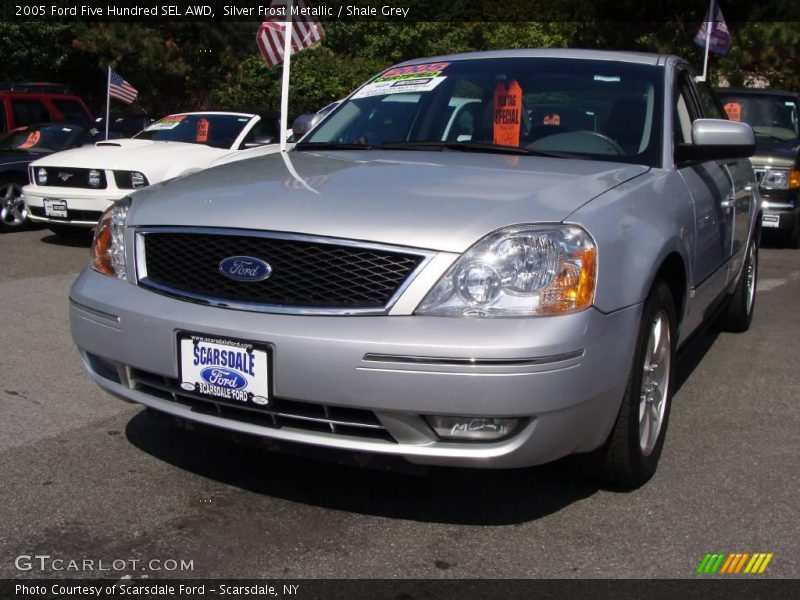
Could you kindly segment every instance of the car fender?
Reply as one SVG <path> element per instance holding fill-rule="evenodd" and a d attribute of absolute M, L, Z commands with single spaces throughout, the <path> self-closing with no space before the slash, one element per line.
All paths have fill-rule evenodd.
<path fill-rule="evenodd" d="M 694 212 L 688 189 L 675 171 L 652 169 L 647 173 L 613 188 L 573 212 L 565 221 L 583 226 L 594 238 L 598 252 L 597 280 L 594 306 L 603 312 L 609 313 L 644 302 L 661 267 L 671 254 L 677 254 L 682 261 L 686 278 L 684 289 L 688 291 L 692 277 L 692 253 L 694 234 Z"/>

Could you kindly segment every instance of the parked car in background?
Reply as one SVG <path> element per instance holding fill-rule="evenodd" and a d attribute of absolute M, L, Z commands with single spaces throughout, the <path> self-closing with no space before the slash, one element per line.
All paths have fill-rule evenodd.
<path fill-rule="evenodd" d="M 72 92 L 67 85 L 53 83 L 0 83 L 0 133 L 4 133 L 25 125 L 48 122 L 60 122 L 76 124 L 88 127 L 92 121 L 92 116 L 83 100 Z"/>
<path fill-rule="evenodd" d="M 93 228 L 103 212 L 117 200 L 137 189 L 206 168 L 215 160 L 249 148 L 276 142 L 279 124 L 274 114 L 263 114 L 228 112 L 195 112 L 170 115 L 149 126 L 132 138 L 102 141 L 89 148 L 81 148 L 48 156 L 30 165 L 30 183 L 22 190 L 31 221 L 46 223 L 56 234 L 80 234 L 80 228 Z"/>
<path fill-rule="evenodd" d="M 555 49 L 473 53 L 414 60 L 390 68 L 360 88 L 288 152 L 223 165 L 132 194 L 104 213 L 93 240 L 91 263 L 72 285 L 70 311 L 72 333 L 89 375 L 106 390 L 197 427 L 209 426 L 273 441 L 402 457 L 414 463 L 485 468 L 525 467 L 583 453 L 598 475 L 624 486 L 640 485 L 654 474 L 663 447 L 675 384 L 676 350 L 713 314 L 727 330 L 747 330 L 755 306 L 760 201 L 749 161 L 756 145 L 750 125 L 728 121 L 707 85 L 695 83 L 691 66 L 675 56 Z"/>
<path fill-rule="evenodd" d="M 33 161 L 46 155 L 91 143 L 93 139 L 91 132 L 80 126 L 60 123 L 45 123 L 20 127 L 0 137 L 0 231 L 7 231 L 21 229 L 27 224 L 27 211 L 22 196 L 22 189 L 28 182 L 28 165 Z"/>
<path fill-rule="evenodd" d="M 800 247 L 800 93 L 775 90 L 721 88 L 716 92 L 723 104 L 730 120 L 748 122 L 753 128 L 756 136 L 757 148 L 755 155 L 750 159 L 755 169 L 763 202 L 762 226 L 765 232 L 780 232 L 788 245 L 794 248 Z"/>

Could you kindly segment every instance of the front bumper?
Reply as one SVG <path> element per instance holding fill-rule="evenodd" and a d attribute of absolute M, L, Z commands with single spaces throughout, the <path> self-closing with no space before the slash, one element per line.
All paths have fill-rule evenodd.
<path fill-rule="evenodd" d="M 29 184 L 23 188 L 23 198 L 28 209 L 29 218 L 36 222 L 71 225 L 85 227 L 92 227 L 96 226 L 103 212 L 120 199 L 131 192 L 130 190 L 104 189 L 67 188 L 54 186 L 41 186 Z M 44 199 L 64 200 L 67 206 L 67 218 L 48 216 L 45 212 Z"/>
<path fill-rule="evenodd" d="M 783 231 L 792 231 L 797 227 L 800 220 L 800 201 L 799 194 L 795 191 L 789 191 L 761 190 L 762 202 L 762 215 L 761 224 L 764 231 L 776 230 Z"/>
<path fill-rule="evenodd" d="M 72 334 L 91 377 L 104 389 L 122 398 L 186 420 L 271 439 L 339 449 L 395 455 L 422 464 L 501 468 L 531 466 L 597 448 L 606 440 L 616 417 L 628 377 L 641 315 L 641 304 L 606 315 L 593 308 L 573 315 L 522 319 L 471 319 L 405 316 L 348 317 L 265 314 L 211 307 L 174 299 L 86 269 L 72 286 L 70 313 Z M 150 393 L 155 388 L 141 385 L 143 379 L 169 381 L 178 379 L 176 331 L 181 330 L 249 340 L 272 346 L 272 388 L 274 397 L 286 403 L 336 410 L 371 411 L 388 438 L 363 437 L 352 426 L 338 431 L 310 430 L 297 421 L 278 427 L 267 419 L 231 417 L 226 410 L 207 410 L 169 391 Z M 422 414 L 523 418 L 527 424 L 506 440 L 485 443 L 442 441 L 434 434 Z M 427 357 L 415 361 L 403 357 Z"/>

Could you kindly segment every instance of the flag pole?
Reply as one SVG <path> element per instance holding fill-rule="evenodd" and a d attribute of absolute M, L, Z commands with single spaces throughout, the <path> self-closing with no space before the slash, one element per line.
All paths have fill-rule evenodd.
<path fill-rule="evenodd" d="M 715 15 L 714 6 L 714 0 L 710 0 L 708 16 L 706 24 L 706 39 L 704 57 L 704 63 L 702 76 L 697 80 L 704 83 L 707 79 L 707 73 L 709 58 L 710 42 L 711 32 L 712 32 Z"/>
<path fill-rule="evenodd" d="M 109 137 L 109 130 L 110 108 L 110 78 L 111 70 L 109 64 L 107 67 L 107 83 L 106 106 L 105 131 L 105 140 L 107 141 Z"/>
<path fill-rule="evenodd" d="M 286 153 L 288 118 L 288 100 L 291 50 L 292 28 L 292 16 L 293 0 L 287 0 L 286 6 L 287 18 L 285 22 L 283 68 L 282 76 L 281 105 L 280 142 L 280 151 Z"/>

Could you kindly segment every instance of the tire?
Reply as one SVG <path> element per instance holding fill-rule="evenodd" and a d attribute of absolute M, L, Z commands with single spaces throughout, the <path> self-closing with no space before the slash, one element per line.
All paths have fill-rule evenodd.
<path fill-rule="evenodd" d="M 48 224 L 48 228 L 55 234 L 62 237 L 77 240 L 89 240 L 93 234 L 93 229 L 83 227 L 55 224 Z"/>
<path fill-rule="evenodd" d="M 722 330 L 732 332 L 743 332 L 749 329 L 753 316 L 756 298 L 758 267 L 758 243 L 755 235 L 748 246 L 740 277 L 724 311 L 720 316 L 716 326 Z"/>
<path fill-rule="evenodd" d="M 20 180 L 10 178 L 0 179 L 0 231 L 8 232 L 22 230 L 26 228 L 29 222 L 27 215 L 27 208 L 22 199 L 22 188 L 24 183 Z"/>
<path fill-rule="evenodd" d="M 677 328 L 676 309 L 671 291 L 663 281 L 657 279 L 645 303 L 635 349 L 633 363 L 614 428 L 605 444 L 587 457 L 587 466 L 591 467 L 593 476 L 605 484 L 625 489 L 634 489 L 646 483 L 655 473 L 665 440 L 674 385 L 676 332 Z"/>

